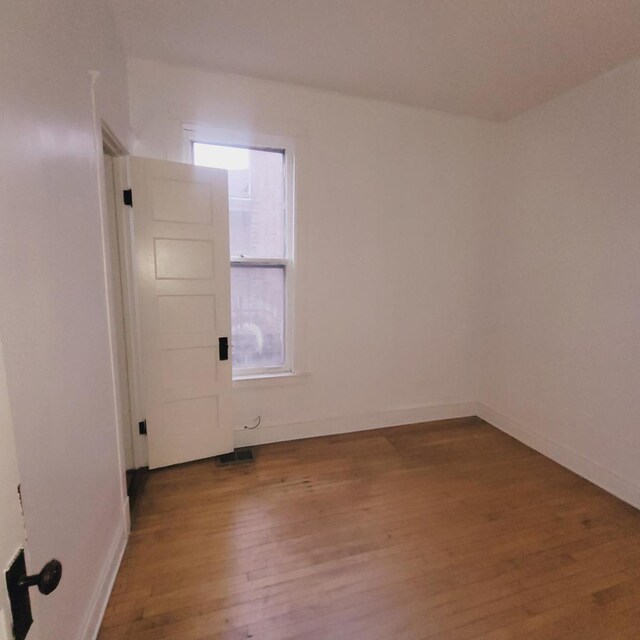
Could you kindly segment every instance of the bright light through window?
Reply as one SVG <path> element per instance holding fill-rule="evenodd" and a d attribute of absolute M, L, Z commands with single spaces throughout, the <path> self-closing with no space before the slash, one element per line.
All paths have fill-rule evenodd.
<path fill-rule="evenodd" d="M 247 170 L 249 167 L 249 150 L 244 148 L 195 143 L 194 146 L 194 164 L 204 166 L 229 170 Z"/>

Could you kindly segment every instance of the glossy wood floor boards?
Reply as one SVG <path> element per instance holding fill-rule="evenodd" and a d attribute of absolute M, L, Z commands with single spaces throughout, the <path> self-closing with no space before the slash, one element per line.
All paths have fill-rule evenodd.
<path fill-rule="evenodd" d="M 98 639 L 177 640 L 338 640 L 342 639 L 447 640 L 639 639 L 640 635 L 640 513 L 476 418 L 468 418 L 256 447 L 256 463 L 221 469 L 208 460 L 150 473 L 126 553 Z"/>

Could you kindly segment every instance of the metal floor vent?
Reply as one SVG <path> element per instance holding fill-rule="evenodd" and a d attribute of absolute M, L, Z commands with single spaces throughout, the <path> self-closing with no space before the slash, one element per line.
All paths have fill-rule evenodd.
<path fill-rule="evenodd" d="M 216 458 L 216 464 L 219 466 L 226 466 L 236 464 L 255 462 L 252 449 L 248 447 L 243 448 L 239 448 L 229 453 L 221 455 Z"/>

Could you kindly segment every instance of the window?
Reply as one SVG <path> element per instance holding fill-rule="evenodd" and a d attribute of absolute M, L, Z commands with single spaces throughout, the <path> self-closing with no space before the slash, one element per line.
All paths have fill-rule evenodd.
<path fill-rule="evenodd" d="M 231 284 L 232 360 L 234 377 L 291 371 L 290 309 L 292 261 L 291 244 L 291 163 L 286 149 L 221 144 L 191 140 L 191 151 L 194 164 L 228 170 L 229 194 Z"/>

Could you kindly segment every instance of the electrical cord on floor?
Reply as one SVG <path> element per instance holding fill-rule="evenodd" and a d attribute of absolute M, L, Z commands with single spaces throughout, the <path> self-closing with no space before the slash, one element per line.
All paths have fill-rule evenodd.
<path fill-rule="evenodd" d="M 244 427 L 242 428 L 249 430 L 253 430 L 259 427 L 261 423 L 261 416 L 258 416 L 256 420 L 256 424 L 253 426 L 244 425 Z"/>

